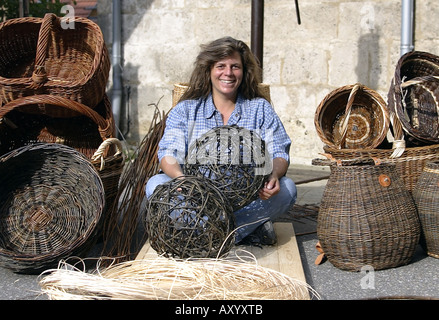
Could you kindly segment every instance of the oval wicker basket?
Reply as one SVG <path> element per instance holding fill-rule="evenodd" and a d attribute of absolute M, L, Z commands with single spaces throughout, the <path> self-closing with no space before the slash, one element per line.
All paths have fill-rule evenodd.
<path fill-rule="evenodd" d="M 5 104 L 23 96 L 38 94 L 46 94 L 57 95 L 77 101 L 92 108 L 99 104 L 104 96 L 109 75 L 110 63 L 107 49 L 99 26 L 88 18 L 74 17 L 70 23 L 75 25 L 73 29 L 63 28 L 62 19 L 52 14 L 46 14 L 44 18 L 27 17 L 7 20 L 0 24 L 0 51 L 2 58 L 0 62 L 0 77 L 1 103 Z"/>
<path fill-rule="evenodd" d="M 74 255 L 82 255 L 94 241 L 95 233 L 100 223 L 102 211 L 105 205 L 105 195 L 102 181 L 92 164 L 80 153 L 69 147 L 57 144 L 38 143 L 13 150 L 0 158 L 0 175 L 2 179 L 0 186 L 0 265 L 16 272 L 35 273 L 50 267 L 55 267 L 59 260 Z"/>
<path fill-rule="evenodd" d="M 172 107 L 174 107 L 179 101 L 182 96 L 186 91 L 188 89 L 189 85 L 188 83 L 175 83 L 174 86 L 172 93 Z M 270 88 L 271 87 L 267 84 L 261 83 L 258 86 L 259 91 L 260 89 L 260 94 L 268 101 L 271 103 Z"/>
<path fill-rule="evenodd" d="M 422 228 L 421 241 L 421 245 L 428 255 L 439 259 L 439 214 L 438 210 L 439 204 L 439 161 L 435 161 L 433 162 L 428 162 L 425 166 L 419 178 L 415 189 L 413 193 L 413 197 L 416 205 Z"/>
<path fill-rule="evenodd" d="M 388 110 L 385 102 L 379 94 L 363 85 L 359 84 L 344 86 L 332 91 L 322 100 L 317 108 L 314 119 L 315 126 L 319 137 L 324 143 L 333 148 L 338 149 L 346 148 L 353 149 L 373 149 L 380 145 L 386 136 L 388 131 L 390 122 Z"/>
<path fill-rule="evenodd" d="M 418 142 L 439 143 L 439 80 L 435 77 L 439 76 L 439 57 L 427 52 L 415 51 L 411 51 L 400 57 L 396 66 L 394 76 L 388 94 L 388 102 L 389 110 L 394 113 L 401 123 L 403 130 L 408 134 L 408 138 L 413 139 Z"/>
<path fill-rule="evenodd" d="M 234 234 L 235 220 L 228 201 L 218 189 L 207 179 L 186 175 L 183 179 L 177 178 L 158 186 L 149 200 L 145 224 L 151 246 L 158 254 L 162 254 L 168 257 L 191 258 L 217 258 L 227 253 L 234 244 Z"/>
<path fill-rule="evenodd" d="M 371 266 L 376 270 L 400 266 L 409 263 L 414 253 L 420 237 L 420 225 L 413 199 L 404 186 L 393 165 L 389 164 L 353 163 L 346 162 L 341 165 L 331 165 L 331 173 L 322 198 L 317 221 L 317 234 L 322 249 L 330 262 L 339 269 L 353 271 L 359 271 L 366 265 Z"/>
<path fill-rule="evenodd" d="M 115 127 L 111 105 L 107 96 L 93 109 L 75 101 L 58 96 L 46 95 L 34 95 L 19 98 L 0 107 L 0 155 L 28 144 L 38 142 L 54 142 L 66 145 L 74 148 L 85 155 L 90 159 L 105 139 L 115 137 Z M 70 116 L 64 116 L 66 109 Z"/>

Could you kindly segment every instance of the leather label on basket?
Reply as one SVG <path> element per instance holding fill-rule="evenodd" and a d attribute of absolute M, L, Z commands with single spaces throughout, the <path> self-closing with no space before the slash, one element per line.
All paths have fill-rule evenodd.
<path fill-rule="evenodd" d="M 381 174 L 379 177 L 379 182 L 381 186 L 386 187 L 390 186 L 391 182 L 391 181 L 390 177 L 384 174 Z"/>

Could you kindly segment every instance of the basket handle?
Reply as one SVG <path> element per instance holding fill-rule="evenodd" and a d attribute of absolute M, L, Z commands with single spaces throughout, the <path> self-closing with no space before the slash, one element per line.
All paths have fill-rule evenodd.
<path fill-rule="evenodd" d="M 99 147 L 95 152 L 91 158 L 92 162 L 100 160 L 101 164 L 99 171 L 103 170 L 103 169 L 105 165 L 104 154 L 107 148 L 108 148 L 112 145 L 116 145 L 116 152 L 114 156 L 121 154 L 123 149 L 122 144 L 119 139 L 115 138 L 109 138 L 105 140 L 104 140 Z"/>
<path fill-rule="evenodd" d="M 104 140 L 112 136 L 106 133 L 110 130 L 109 125 L 102 116 L 94 110 L 76 101 L 59 96 L 47 95 L 34 95 L 18 98 L 4 105 L 0 109 L 0 119 L 4 117 L 7 113 L 15 109 L 28 105 L 37 105 L 38 110 L 44 115 L 44 109 L 46 105 L 53 105 L 63 107 L 77 112 L 82 115 L 86 116 L 92 120 L 97 124 L 101 136 Z"/>
<path fill-rule="evenodd" d="M 47 56 L 49 44 L 50 32 L 52 31 L 54 22 L 57 18 L 55 14 L 51 13 L 47 13 L 44 17 L 41 24 L 36 51 L 35 64 L 34 71 L 32 75 L 32 81 L 35 86 L 39 86 L 47 80 L 47 74 L 45 68 L 45 64 Z"/>
<path fill-rule="evenodd" d="M 352 107 L 355 97 L 356 93 L 357 93 L 361 86 L 362 85 L 358 83 L 353 86 L 353 87 L 348 98 L 348 99 L 345 111 L 345 118 L 342 124 L 342 135 L 340 140 L 338 144 L 338 148 L 341 149 L 345 142 L 347 133 L 347 127 Z"/>

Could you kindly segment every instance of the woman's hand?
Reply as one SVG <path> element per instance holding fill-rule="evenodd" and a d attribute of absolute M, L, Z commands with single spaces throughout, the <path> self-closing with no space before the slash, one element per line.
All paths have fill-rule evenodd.
<path fill-rule="evenodd" d="M 279 179 L 275 177 L 270 176 L 263 186 L 264 187 L 259 190 L 259 198 L 263 200 L 266 200 L 270 198 L 276 194 L 280 191 L 280 188 Z"/>
<path fill-rule="evenodd" d="M 273 158 L 273 168 L 272 172 L 268 178 L 264 185 L 259 191 L 259 199 L 266 200 L 277 194 L 280 190 L 279 178 L 285 175 L 287 171 L 288 167 L 288 163 L 285 159 L 281 158 Z"/>

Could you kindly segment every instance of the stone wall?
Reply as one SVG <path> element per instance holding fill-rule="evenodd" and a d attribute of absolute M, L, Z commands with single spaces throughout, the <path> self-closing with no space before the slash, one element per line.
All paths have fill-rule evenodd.
<path fill-rule="evenodd" d="M 401 0 L 353 1 L 331 0 L 299 0 L 301 24 L 297 23 L 294 0 L 265 0 L 264 34 L 263 81 L 270 85 L 273 106 L 281 118 L 293 142 L 291 153 L 293 164 L 309 164 L 322 150 L 323 145 L 315 130 L 314 117 L 317 106 L 326 94 L 339 87 L 359 82 L 377 91 L 387 102 L 387 93 L 400 52 Z M 120 127 L 126 139 L 133 143 L 140 141 L 148 130 L 155 103 L 162 110 L 170 110 L 173 84 L 188 81 L 195 57 L 199 50 L 199 45 L 227 35 L 243 40 L 250 45 L 251 25 L 251 0 L 122 0 L 122 23 L 124 102 Z M 417 0 L 415 15 L 415 50 L 426 51 L 439 55 L 438 43 L 439 25 L 433 23 L 439 15 L 439 8 L 433 0 Z M 98 0 L 98 21 L 103 31 L 111 53 L 112 31 L 112 0 Z M 108 90 L 111 94 L 111 82 Z"/>

